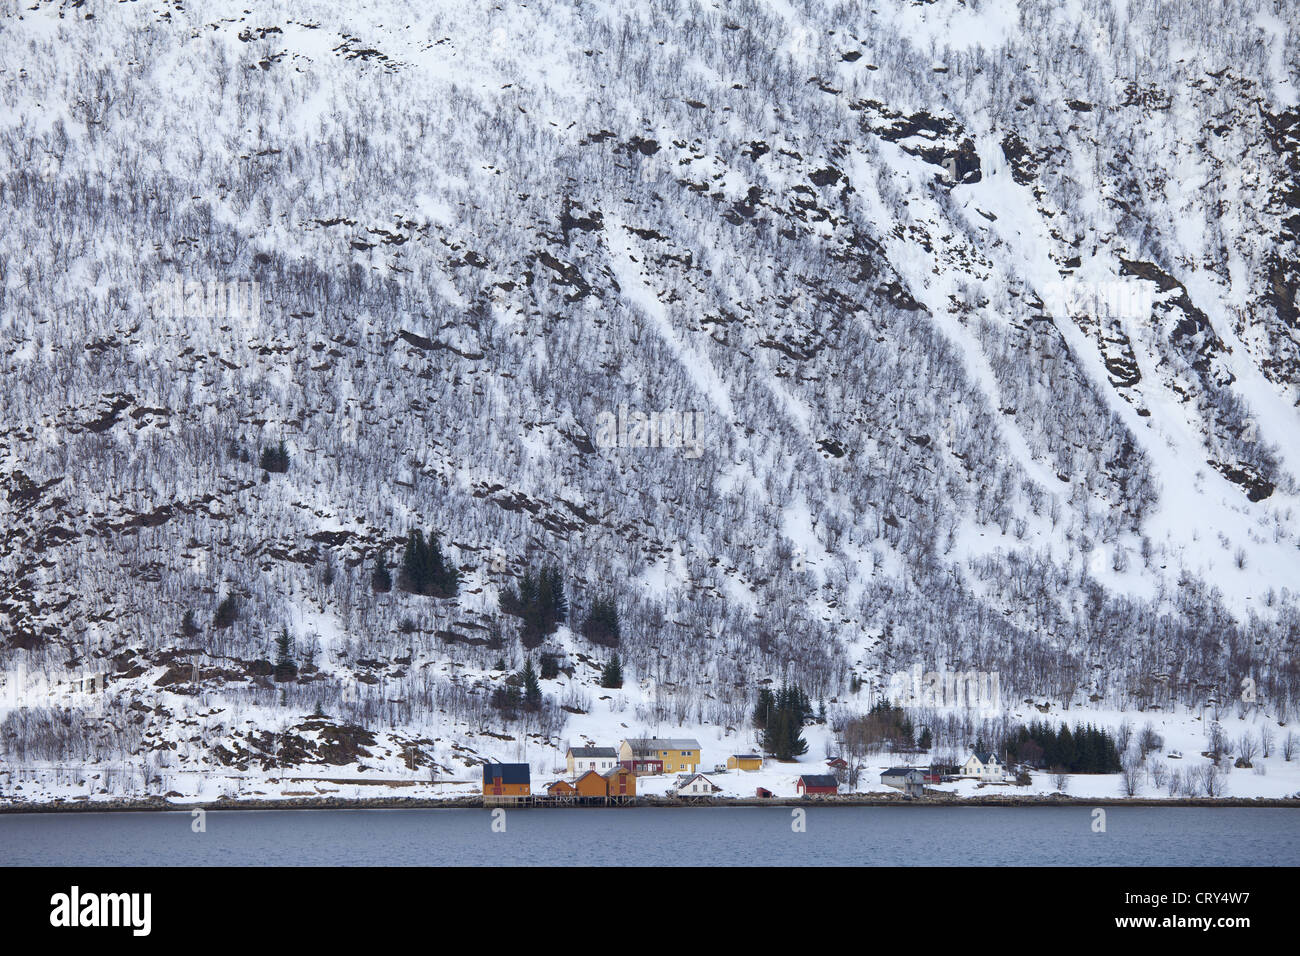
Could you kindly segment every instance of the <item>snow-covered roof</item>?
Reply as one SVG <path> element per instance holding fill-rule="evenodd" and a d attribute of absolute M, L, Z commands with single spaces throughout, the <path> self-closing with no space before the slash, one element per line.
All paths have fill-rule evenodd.
<path fill-rule="evenodd" d="M 699 742 L 693 738 L 637 738 L 625 740 L 635 754 L 648 754 L 664 750 L 701 750 Z"/>
<path fill-rule="evenodd" d="M 576 758 L 613 758 L 617 756 L 617 752 L 615 748 L 611 747 L 572 747 L 568 749 L 568 754 Z"/>

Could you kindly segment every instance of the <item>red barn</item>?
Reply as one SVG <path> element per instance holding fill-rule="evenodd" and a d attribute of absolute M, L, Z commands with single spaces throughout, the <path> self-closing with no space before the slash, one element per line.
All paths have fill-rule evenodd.
<path fill-rule="evenodd" d="M 806 774 L 799 777 L 796 784 L 796 791 L 801 795 L 833 795 L 838 793 L 838 782 L 834 776 L 821 774 Z"/>

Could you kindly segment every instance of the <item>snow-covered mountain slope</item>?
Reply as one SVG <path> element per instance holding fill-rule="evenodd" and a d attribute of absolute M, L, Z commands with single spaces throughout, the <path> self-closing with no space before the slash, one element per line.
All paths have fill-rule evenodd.
<path fill-rule="evenodd" d="M 1127 709 L 1237 700 L 1247 679 L 1266 713 L 1284 720 L 1300 694 L 1300 322 L 1296 234 L 1300 229 L 1300 33 L 1286 0 L 931 0 L 718 2 L 392 3 L 50 3 L 7 3 L 0 26 L 0 522 L 1 753 L 9 759 L 102 759 L 182 747 L 187 767 L 247 764 L 282 731 L 299 741 L 301 762 L 352 763 L 369 733 L 412 766 L 471 764 L 529 733 L 561 745 L 612 705 L 597 681 L 610 652 L 566 628 L 531 650 L 497 600 L 529 568 L 560 564 L 576 625 L 601 595 L 619 606 L 630 731 L 743 727 L 760 681 L 792 679 L 839 714 L 864 711 L 899 670 L 995 670 L 1008 701 Z M 374 591 L 376 559 L 395 565 L 415 527 L 435 532 L 463 577 L 456 599 Z M 508 720 L 491 702 L 508 675 L 546 652 L 560 659 L 543 710 Z M 43 710 L 31 687 L 105 674 L 107 710 Z M 639 447 L 621 422 L 663 412 L 680 447 Z M 276 636 L 294 638 L 297 680 L 273 681 Z M 263 471 L 258 455 L 285 442 L 288 471 Z M 238 619 L 219 627 L 213 612 L 231 595 Z"/>

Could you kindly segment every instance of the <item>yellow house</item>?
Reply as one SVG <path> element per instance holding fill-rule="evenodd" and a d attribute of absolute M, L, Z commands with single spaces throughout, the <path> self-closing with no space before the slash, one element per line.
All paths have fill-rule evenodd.
<path fill-rule="evenodd" d="M 697 740 L 689 738 L 641 738 L 624 740 L 620 743 L 619 754 L 620 765 L 637 774 L 678 773 L 695 773 L 700 761 L 700 745 Z"/>
<path fill-rule="evenodd" d="M 727 769 L 736 769 L 746 771 L 752 771 L 761 770 L 763 765 L 763 759 L 761 755 L 757 754 L 733 754 L 728 757 L 727 764 Z"/>

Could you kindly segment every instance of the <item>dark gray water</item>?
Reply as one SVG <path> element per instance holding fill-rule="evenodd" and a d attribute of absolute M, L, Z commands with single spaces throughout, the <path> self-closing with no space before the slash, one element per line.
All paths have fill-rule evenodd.
<path fill-rule="evenodd" d="M 808 807 L 805 832 L 793 832 L 791 808 L 507 810 L 504 833 L 493 832 L 491 810 L 430 810 L 208 811 L 205 833 L 192 833 L 190 812 L 90 813 L 0 815 L 0 864 L 103 866 L 162 865 L 761 865 L 1294 865 L 1300 861 L 1300 809 L 1107 807 L 1105 833 L 1094 832 L 1091 807 L 981 808 Z"/>

